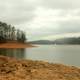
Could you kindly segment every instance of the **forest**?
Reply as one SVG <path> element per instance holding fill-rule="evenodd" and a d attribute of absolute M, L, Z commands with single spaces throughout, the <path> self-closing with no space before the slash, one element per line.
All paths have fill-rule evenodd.
<path fill-rule="evenodd" d="M 8 25 L 8 24 L 0 21 L 0 41 L 3 42 L 12 41 L 25 42 L 26 40 L 26 35 L 24 31 L 17 29 L 13 26 L 12 25 Z"/>
<path fill-rule="evenodd" d="M 71 38 L 66 38 L 58 39 L 53 42 L 56 44 L 80 44 L 80 37 L 71 37 L 73 38 L 69 37 Z"/>

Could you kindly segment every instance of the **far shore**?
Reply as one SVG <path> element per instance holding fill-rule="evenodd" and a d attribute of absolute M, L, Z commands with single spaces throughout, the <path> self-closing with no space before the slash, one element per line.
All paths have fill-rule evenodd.
<path fill-rule="evenodd" d="M 29 43 L 25 43 L 15 42 L 7 42 L 5 43 L 0 43 L 0 48 L 28 48 L 35 47 L 35 46 Z"/>

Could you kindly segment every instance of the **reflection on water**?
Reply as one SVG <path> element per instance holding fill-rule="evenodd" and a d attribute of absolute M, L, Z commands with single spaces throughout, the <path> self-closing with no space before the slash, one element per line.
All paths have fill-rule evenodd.
<path fill-rule="evenodd" d="M 80 61 L 79 63 L 80 59 L 80 45 L 39 45 L 39 47 L 36 47 L 24 49 L 0 49 L 0 55 L 3 55 L 13 57 L 24 59 L 40 60 L 51 62 L 52 62 L 56 63 L 55 62 L 71 65 L 76 66 L 80 66 Z"/>
<path fill-rule="evenodd" d="M 25 58 L 25 53 L 26 55 L 25 50 L 26 49 L 0 49 L 0 55 L 9 56 L 10 57 L 21 58 L 21 59 Z"/>

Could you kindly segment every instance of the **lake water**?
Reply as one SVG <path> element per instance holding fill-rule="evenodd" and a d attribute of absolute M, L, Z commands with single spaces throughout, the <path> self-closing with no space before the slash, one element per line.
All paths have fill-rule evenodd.
<path fill-rule="evenodd" d="M 0 55 L 4 55 L 18 58 L 25 59 L 40 60 L 47 61 L 53 63 L 60 63 L 70 65 L 76 66 L 80 67 L 80 45 L 37 45 L 38 47 L 29 48 L 25 49 L 0 49 Z"/>

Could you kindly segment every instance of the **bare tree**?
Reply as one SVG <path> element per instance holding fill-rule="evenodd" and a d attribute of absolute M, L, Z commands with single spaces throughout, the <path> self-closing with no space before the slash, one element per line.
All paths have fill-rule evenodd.
<path fill-rule="evenodd" d="M 15 40 L 15 27 L 12 27 L 11 31 L 12 29 L 11 34 L 12 38 L 10 39 Z"/>

